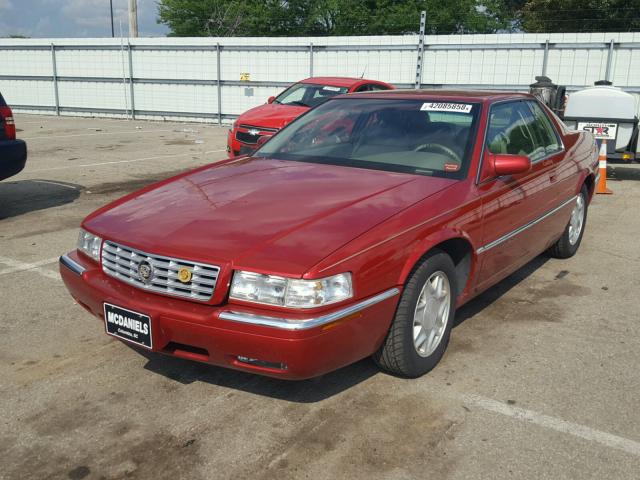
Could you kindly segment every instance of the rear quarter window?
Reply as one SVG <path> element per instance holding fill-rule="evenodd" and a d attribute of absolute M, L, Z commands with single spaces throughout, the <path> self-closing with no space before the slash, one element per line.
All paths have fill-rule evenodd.
<path fill-rule="evenodd" d="M 559 151 L 561 147 L 557 134 L 550 120 L 547 115 L 539 105 L 535 102 L 528 102 L 529 105 L 533 112 L 535 119 L 533 126 L 534 134 L 537 138 L 539 143 L 544 146 L 546 154 L 550 154 Z"/>

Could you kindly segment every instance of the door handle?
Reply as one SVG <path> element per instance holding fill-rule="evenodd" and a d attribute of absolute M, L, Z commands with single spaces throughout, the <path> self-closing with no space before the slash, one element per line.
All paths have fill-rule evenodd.
<path fill-rule="evenodd" d="M 550 159 L 546 159 L 548 160 L 544 160 L 542 164 L 544 168 L 552 165 L 553 163 L 554 162 Z"/>

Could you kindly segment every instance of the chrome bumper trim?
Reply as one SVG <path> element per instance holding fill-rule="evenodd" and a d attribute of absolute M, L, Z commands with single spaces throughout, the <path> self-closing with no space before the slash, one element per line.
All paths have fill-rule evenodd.
<path fill-rule="evenodd" d="M 219 318 L 224 320 L 276 328 L 291 331 L 305 330 L 334 322 L 353 314 L 399 294 L 400 290 L 396 287 L 344 308 L 321 316 L 302 319 L 293 319 L 265 316 L 239 312 L 227 311 L 220 312 Z"/>
<path fill-rule="evenodd" d="M 530 222 L 483 246 L 477 249 L 475 253 L 480 254 L 488 250 L 497 246 L 530 228 L 554 214 L 577 199 L 577 195 L 567 200 L 558 206 L 547 212 L 540 217 Z"/>
<path fill-rule="evenodd" d="M 59 257 L 59 263 L 64 266 L 70 270 L 74 273 L 80 276 L 86 271 L 86 268 L 81 265 L 77 262 L 72 259 L 66 254 Z"/>

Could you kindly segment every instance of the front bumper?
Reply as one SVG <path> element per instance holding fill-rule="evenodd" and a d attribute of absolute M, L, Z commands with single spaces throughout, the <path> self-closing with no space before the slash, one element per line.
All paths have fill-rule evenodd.
<path fill-rule="evenodd" d="M 235 130 L 228 130 L 227 147 L 227 153 L 229 158 L 244 155 L 248 155 L 252 153 L 257 149 L 257 145 L 251 145 L 245 144 L 241 142 L 235 138 Z"/>
<path fill-rule="evenodd" d="M 103 273 L 100 266 L 87 260 L 73 252 L 60 258 L 60 271 L 62 278 L 74 299 L 91 313 L 104 321 L 103 306 L 105 302 L 151 316 L 153 339 L 153 351 L 220 366 L 286 379 L 304 379 L 320 375 L 357 361 L 374 353 L 384 340 L 395 311 L 400 290 L 395 287 L 372 297 L 313 315 L 274 316 L 274 312 L 258 308 L 198 303 L 146 292 L 121 282 Z"/>
<path fill-rule="evenodd" d="M 238 156 L 249 155 L 256 151 L 258 147 L 258 138 L 264 137 L 271 138 L 277 131 L 278 129 L 254 127 L 259 133 L 255 143 L 248 143 L 238 140 L 236 133 L 239 131 L 244 134 L 250 129 L 244 125 L 228 131 L 227 146 L 227 153 L 230 158 Z"/>
<path fill-rule="evenodd" d="M 27 156 L 27 150 L 26 143 L 22 140 L 13 140 L 9 141 L 0 141 L 0 180 L 6 179 L 19 173 L 25 167 Z"/>

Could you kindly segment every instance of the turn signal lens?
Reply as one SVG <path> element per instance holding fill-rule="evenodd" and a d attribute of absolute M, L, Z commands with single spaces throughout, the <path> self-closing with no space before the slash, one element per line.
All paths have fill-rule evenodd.
<path fill-rule="evenodd" d="M 102 239 L 99 237 L 90 233 L 83 229 L 81 229 L 78 237 L 77 248 L 84 253 L 92 258 L 98 262 L 100 261 L 100 255 L 101 251 Z"/>

